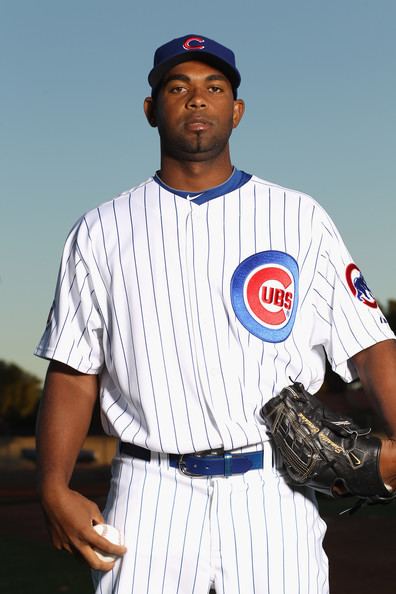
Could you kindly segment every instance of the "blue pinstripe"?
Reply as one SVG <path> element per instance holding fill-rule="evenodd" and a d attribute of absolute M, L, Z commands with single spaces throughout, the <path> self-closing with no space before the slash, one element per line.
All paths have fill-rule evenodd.
<path fill-rule="evenodd" d="M 186 321 L 186 326 L 187 330 L 190 349 L 190 356 L 192 360 L 194 355 L 193 350 L 192 341 L 190 328 L 190 324 L 188 323 L 187 306 L 186 291 L 184 277 L 182 273 L 181 251 L 180 246 L 179 225 L 177 225 L 177 238 L 178 246 L 179 266 L 182 289 L 183 294 L 184 314 Z M 202 404 L 201 398 L 199 398 L 199 404 L 201 409 L 202 417 L 205 429 L 206 436 L 209 443 L 210 443 L 209 435 Z M 197 373 L 195 364 L 193 366 L 194 382 L 197 394 L 201 394 L 198 385 Z M 176 219 L 178 218 L 176 206 L 176 195 L 173 195 L 175 209 Z"/>
<path fill-rule="evenodd" d="M 161 232 L 163 249 L 164 259 L 164 267 L 166 280 L 168 303 L 171 321 L 172 329 L 172 334 L 178 365 L 181 383 L 182 383 L 184 394 L 186 391 L 183 376 L 182 369 L 177 342 L 174 322 L 174 318 L 172 305 L 170 293 L 168 273 L 166 260 L 165 255 L 165 245 L 164 236 L 163 221 L 161 204 L 161 200 L 159 200 L 159 208 L 161 223 Z M 188 407 L 185 399 L 185 405 L 186 415 L 188 420 L 188 424 L 191 440 L 191 451 L 196 451 L 196 445 L 195 447 L 192 431 L 190 420 L 188 416 Z M 176 432 L 176 426 L 175 428 L 175 434 Z M 161 191 L 159 187 L 159 192 Z"/>
<path fill-rule="evenodd" d="M 180 569 L 179 574 L 176 591 L 176 594 L 179 592 L 181 577 L 181 575 L 184 563 L 184 558 L 186 545 L 186 541 L 189 519 L 190 521 L 190 515 L 193 496 L 193 490 L 191 487 L 190 496 L 187 516 L 186 519 L 186 525 L 184 533 L 183 544 L 182 551 L 183 549 L 180 565 Z"/>
<path fill-rule="evenodd" d="M 192 591 L 194 594 L 195 590 L 197 580 L 200 556 L 202 549 L 202 544 L 205 525 L 207 521 L 208 513 L 210 503 L 209 488 L 209 484 L 207 487 L 207 499 L 202 522 L 202 526 L 199 538 L 199 542 L 200 544 L 199 549 L 200 553 L 197 558 L 195 573 L 193 582 Z"/>
<path fill-rule="evenodd" d="M 106 355 L 111 362 L 113 363 L 111 335 L 107 324 L 104 316 L 102 314 L 102 319 L 104 330 L 105 330 L 108 344 Z M 95 269 L 99 276 L 101 281 L 102 285 L 105 289 L 109 299 L 111 300 L 112 298 L 107 288 L 99 265 L 94 255 L 93 257 L 95 265 Z M 84 216 L 83 222 L 87 232 L 88 237 L 91 241 L 90 230 L 86 219 Z M 100 312 L 100 307 L 98 302 L 95 297 L 95 305 Z M 92 294 L 95 296 L 95 291 L 93 288 Z M 105 249 L 103 253 L 106 253 Z"/>
<path fill-rule="evenodd" d="M 311 580 L 310 561 L 311 557 L 309 551 L 309 542 L 308 540 L 306 544 L 307 552 L 306 556 L 307 560 L 307 566 L 308 586 L 308 590 L 307 594 L 310 594 L 311 590 L 310 584 Z M 308 518 L 307 501 L 307 497 L 304 498 L 304 502 L 305 516 L 306 524 L 308 524 Z"/>
<path fill-rule="evenodd" d="M 111 269 L 109 263 L 108 255 L 106 247 L 105 234 L 104 232 L 103 221 L 100 210 L 100 208 L 96 209 L 98 215 L 98 219 L 100 224 L 101 234 L 103 247 L 105 255 L 106 264 L 108 273 L 110 278 L 112 278 L 112 274 Z M 115 205 L 115 201 L 113 201 L 114 206 Z"/>
<path fill-rule="evenodd" d="M 146 352 L 149 369 L 150 382 L 153 395 L 154 393 L 154 387 L 151 367 L 145 327 L 142 323 L 142 327 L 144 338 Z M 135 250 L 133 248 L 133 254 L 135 270 L 136 278 L 137 282 L 138 296 L 140 307 L 140 311 L 142 311 L 142 299 L 139 281 L 138 269 L 137 266 Z M 154 403 L 158 433 L 159 439 L 162 448 L 162 442 L 157 408 L 155 398 L 154 399 Z M 133 224 L 132 213 L 130 209 L 130 223 L 132 234 L 132 245 L 134 236 L 133 233 Z M 144 195 L 146 195 L 146 188 L 144 188 Z M 147 448 L 147 437 L 145 443 Z M 131 199 L 129 202 L 131 208 Z"/>
<path fill-rule="evenodd" d="M 139 535 L 141 527 L 142 519 L 142 512 L 143 504 L 145 497 L 145 488 L 147 476 L 147 468 L 145 464 L 144 482 L 143 482 L 140 502 L 140 506 L 137 527 L 137 534 Z M 134 559 L 133 571 L 133 575 L 131 587 L 131 592 L 134 592 L 134 586 L 136 574 L 137 555 L 138 551 L 139 543 L 139 539 L 137 536 L 136 541 L 136 547 Z"/>
<path fill-rule="evenodd" d="M 151 571 L 152 571 L 153 559 L 154 546 L 156 531 L 158 513 L 159 505 L 159 501 L 161 493 L 162 475 L 161 466 L 159 470 L 160 478 L 155 506 L 154 525 L 154 530 L 152 536 L 152 541 L 150 555 L 149 571 L 147 577 L 147 591 L 149 590 Z"/>
<path fill-rule="evenodd" d="M 278 487 L 279 499 L 280 519 L 281 523 L 282 545 L 282 569 L 283 587 L 282 589 L 284 593 L 285 591 L 285 585 L 286 581 L 285 574 L 285 559 L 284 557 L 285 553 L 284 534 L 283 517 L 282 510 L 282 498 L 280 488 L 280 481 L 278 478 Z"/>
<path fill-rule="evenodd" d="M 175 480 L 175 489 L 174 489 L 172 505 L 170 518 L 169 525 L 168 536 L 166 550 L 165 563 L 163 575 L 162 586 L 161 592 L 163 593 L 164 591 L 164 586 L 166 573 L 168 562 L 168 558 L 170 546 L 171 528 L 173 521 L 176 500 L 176 496 L 178 485 L 178 484 Z"/>
<path fill-rule="evenodd" d="M 192 263 L 194 282 L 195 293 L 195 297 L 197 296 L 198 292 L 197 288 L 198 284 L 196 274 L 195 256 L 194 225 L 193 220 L 191 217 L 191 223 L 192 247 Z M 196 307 L 198 323 L 197 323 L 199 335 L 200 342 L 203 353 L 205 349 L 202 329 L 200 321 L 198 300 L 195 298 L 195 307 Z M 210 378 L 207 366 L 206 358 L 204 358 L 204 365 L 207 383 L 210 387 Z M 212 406 L 213 406 L 213 400 L 211 394 L 208 394 L 208 398 L 210 398 Z"/>
<path fill-rule="evenodd" d="M 265 533 L 266 544 L 267 560 L 267 591 L 269 594 L 270 590 L 270 576 L 269 569 L 270 565 L 269 552 L 270 549 L 269 544 L 269 536 L 267 526 L 268 525 L 267 520 L 267 515 L 265 502 L 264 489 L 263 492 L 263 496 L 262 507 L 264 515 L 264 520 L 266 528 Z"/>
<path fill-rule="evenodd" d="M 209 207 L 209 203 L 207 203 L 206 208 L 206 219 L 207 241 L 208 246 L 207 253 L 208 254 L 206 268 L 208 291 L 210 298 L 211 311 L 212 315 L 214 331 L 218 357 L 218 362 L 225 394 L 227 391 L 224 373 L 221 363 L 221 351 L 219 346 L 218 329 L 217 331 L 216 317 L 214 312 L 213 299 L 212 289 L 210 279 L 210 270 L 209 263 L 211 251 L 210 238 L 209 226 L 208 215 Z M 228 400 L 227 401 L 228 412 L 231 417 L 231 413 Z"/>
<path fill-rule="evenodd" d="M 147 195 L 145 191 L 145 198 L 144 200 L 145 210 L 146 230 L 150 268 L 152 285 L 152 292 L 155 308 L 155 312 L 158 328 L 158 333 L 160 341 L 163 366 L 166 382 L 168 400 L 171 413 L 174 433 L 177 451 L 180 452 L 178 441 L 173 409 L 170 390 L 164 347 L 164 337 L 162 336 L 161 327 L 158 311 L 157 299 L 155 290 L 153 269 L 152 260 L 152 251 L 150 248 L 150 238 L 148 226 L 147 211 L 147 206 L 146 199 Z M 158 420 L 158 414 L 156 400 L 154 397 L 154 402 Z M 161 425 L 158 421 L 158 431 L 161 432 Z M 159 193 L 159 187 L 158 189 L 158 195 Z"/>
<path fill-rule="evenodd" d="M 268 229 L 269 245 L 271 251 L 273 249 L 272 234 L 271 216 L 272 201 L 271 190 L 269 187 L 268 192 Z"/>
<path fill-rule="evenodd" d="M 298 577 L 297 584 L 298 590 L 295 594 L 300 594 L 301 589 L 300 572 L 299 546 L 299 533 L 297 519 L 297 512 L 295 498 L 295 492 L 293 492 L 293 498 L 294 516 L 295 522 L 296 544 L 296 549 L 297 567 L 297 571 Z"/>
<path fill-rule="evenodd" d="M 91 306 L 90 312 L 87 318 L 86 324 L 82 332 L 81 331 L 80 337 L 76 344 L 77 344 L 77 348 L 79 346 L 84 336 L 87 331 L 87 327 L 91 318 L 91 317 L 93 310 L 93 305 L 91 305 Z M 93 290 L 92 292 L 91 290 L 91 298 L 92 296 Z"/>
<path fill-rule="evenodd" d="M 301 194 L 298 199 L 298 246 L 297 256 L 296 258 L 298 261 L 300 256 L 301 236 Z"/>
<path fill-rule="evenodd" d="M 304 295 L 301 294 L 302 300 L 301 298 L 300 308 L 302 308 L 304 304 L 306 298 L 309 293 L 314 282 L 314 278 L 312 275 L 311 281 L 306 290 Z M 322 244 L 322 239 L 319 244 L 318 248 L 316 252 L 315 264 L 315 268 L 316 270 L 318 260 L 319 258 L 320 249 Z M 301 267 L 301 273 L 302 273 L 305 263 L 305 259 L 304 262 L 302 266 Z"/>
<path fill-rule="evenodd" d="M 249 484 L 244 480 L 246 487 L 246 497 L 245 501 L 246 505 L 246 511 L 248 519 L 249 530 L 250 538 L 250 547 L 251 569 L 253 587 L 253 591 L 252 594 L 256 594 L 256 578 L 255 573 L 254 554 L 254 550 L 252 532 L 252 526 L 251 515 L 249 507 Z"/>
<path fill-rule="evenodd" d="M 234 536 L 234 548 L 236 573 L 237 573 L 238 590 L 239 594 L 241 591 L 241 582 L 239 573 L 239 569 L 238 550 L 236 539 L 237 537 L 235 527 L 234 517 L 232 511 L 232 489 L 231 487 L 229 497 L 230 513 L 232 524 Z"/>
<path fill-rule="evenodd" d="M 307 247 L 305 255 L 300 266 L 300 274 L 304 270 L 307 258 L 310 253 L 313 240 L 312 237 L 312 233 L 313 217 L 315 212 L 315 208 L 313 205 L 312 209 L 311 218 L 311 226 L 310 241 Z M 303 303 L 301 303 L 300 308 L 302 304 Z"/>
<path fill-rule="evenodd" d="M 222 543 L 221 532 L 219 522 L 219 494 L 217 489 L 217 500 L 216 502 L 217 508 L 216 512 L 217 516 L 217 527 L 218 533 L 219 549 L 219 553 L 221 565 L 221 577 L 222 581 L 221 585 L 222 589 L 222 593 L 217 593 L 216 591 L 216 594 L 225 594 L 224 585 L 224 565 L 222 553 Z M 217 588 L 217 582 L 216 584 L 216 590 Z"/>
<path fill-rule="evenodd" d="M 128 299 L 128 294 L 122 258 L 121 251 L 121 246 L 119 229 L 116 212 L 115 205 L 115 201 L 113 201 L 113 213 L 117 239 L 118 253 L 118 259 L 121 272 L 124 291 L 126 296 L 127 308 L 128 315 L 130 327 L 132 328 L 132 324 L 130 307 L 130 303 Z M 124 362 L 125 371 L 127 378 L 130 394 L 131 392 L 131 381 L 129 369 L 128 360 L 125 347 L 120 328 L 119 321 L 117 313 L 117 305 L 114 298 L 113 302 L 114 312 L 116 316 L 117 323 L 119 330 L 119 337 L 122 348 Z M 133 340 L 133 336 L 131 331 L 132 346 L 134 352 Z"/>

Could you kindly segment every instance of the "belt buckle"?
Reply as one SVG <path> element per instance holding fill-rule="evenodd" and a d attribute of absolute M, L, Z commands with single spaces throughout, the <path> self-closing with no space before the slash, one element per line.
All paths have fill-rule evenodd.
<path fill-rule="evenodd" d="M 202 474 L 190 472 L 187 469 L 186 462 L 184 461 L 184 457 L 190 455 L 202 458 L 206 457 L 210 458 L 212 456 L 224 456 L 224 451 L 223 447 L 218 449 L 197 452 L 192 454 L 181 454 L 179 458 L 178 464 L 178 468 L 180 472 L 186 476 L 190 477 L 199 478 L 204 478 L 208 476 L 207 474 Z"/>

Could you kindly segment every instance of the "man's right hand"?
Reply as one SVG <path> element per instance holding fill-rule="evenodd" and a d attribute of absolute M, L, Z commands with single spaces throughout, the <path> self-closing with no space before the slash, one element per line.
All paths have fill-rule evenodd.
<path fill-rule="evenodd" d="M 108 571 L 114 566 L 114 562 L 109 563 L 101 561 L 94 551 L 94 547 L 105 553 L 122 556 L 126 549 L 113 544 L 95 532 L 92 525 L 105 522 L 96 504 L 68 487 L 78 455 L 88 431 L 94 406 L 98 395 L 98 379 L 96 375 L 84 374 L 60 362 L 52 361 L 49 365 L 39 412 L 37 434 L 38 468 L 38 477 L 39 491 L 53 544 L 56 548 L 80 555 L 93 569 Z"/>
<path fill-rule="evenodd" d="M 41 500 L 52 542 L 55 548 L 62 549 L 74 554 L 80 555 L 88 564 L 93 569 L 104 571 L 110 571 L 113 567 L 116 561 L 108 562 L 101 561 L 95 553 L 94 548 L 111 555 L 121 556 L 126 552 L 126 547 L 113 544 L 106 539 L 98 535 L 93 528 L 94 524 L 104 523 L 104 519 L 97 505 L 79 493 L 68 488 L 69 487 L 41 490 Z"/>

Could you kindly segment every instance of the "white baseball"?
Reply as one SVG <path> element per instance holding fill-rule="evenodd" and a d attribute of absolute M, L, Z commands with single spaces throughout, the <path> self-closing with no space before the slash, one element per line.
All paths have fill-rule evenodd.
<path fill-rule="evenodd" d="M 96 532 L 114 544 L 121 545 L 122 543 L 121 535 L 118 529 L 112 525 L 106 524 L 97 524 L 93 526 L 93 527 Z M 104 553 L 95 548 L 95 552 L 99 559 L 105 562 L 111 562 L 115 560 L 118 556 L 112 554 Z"/>

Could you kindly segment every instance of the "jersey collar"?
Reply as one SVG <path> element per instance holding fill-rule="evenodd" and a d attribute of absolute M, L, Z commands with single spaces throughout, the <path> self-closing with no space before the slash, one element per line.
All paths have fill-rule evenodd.
<path fill-rule="evenodd" d="M 193 203 L 200 205 L 213 199 L 224 195 L 238 189 L 245 184 L 251 179 L 252 175 L 246 173 L 241 170 L 234 168 L 230 177 L 223 183 L 219 185 L 200 192 L 189 192 L 173 188 L 167 185 L 162 181 L 157 172 L 153 178 L 156 183 L 166 190 L 182 198 L 187 199 Z"/>

